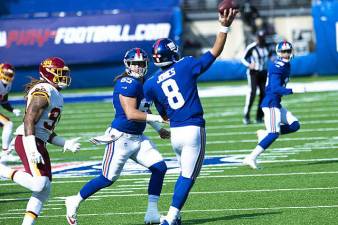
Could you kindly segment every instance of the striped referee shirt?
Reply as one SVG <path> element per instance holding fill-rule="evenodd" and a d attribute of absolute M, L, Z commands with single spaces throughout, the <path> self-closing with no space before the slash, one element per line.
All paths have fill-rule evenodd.
<path fill-rule="evenodd" d="M 252 63 L 256 64 L 255 65 L 255 70 L 259 71 L 266 70 L 267 68 L 269 57 L 269 52 L 267 46 L 260 47 L 257 43 L 258 42 L 254 42 L 249 45 L 248 45 L 246 49 L 243 57 L 241 61 L 246 67 L 250 67 L 248 66 Z"/>

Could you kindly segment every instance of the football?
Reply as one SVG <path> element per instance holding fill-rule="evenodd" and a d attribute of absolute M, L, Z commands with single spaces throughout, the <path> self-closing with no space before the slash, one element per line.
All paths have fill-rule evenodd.
<path fill-rule="evenodd" d="M 218 9 L 219 13 L 223 14 L 223 13 L 225 9 L 234 8 L 238 9 L 238 6 L 235 0 L 221 0 L 221 1 L 218 5 Z"/>

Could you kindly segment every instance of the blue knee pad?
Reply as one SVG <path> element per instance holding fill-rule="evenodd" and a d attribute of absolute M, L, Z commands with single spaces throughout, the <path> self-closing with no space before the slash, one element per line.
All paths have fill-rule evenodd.
<path fill-rule="evenodd" d="M 282 125 L 281 128 L 281 134 L 286 134 L 290 133 L 295 132 L 300 129 L 300 123 L 298 121 L 294 121 L 291 125 Z"/>
<path fill-rule="evenodd" d="M 167 167 L 165 162 L 164 161 L 160 161 L 160 162 L 153 164 L 149 169 L 152 173 L 149 183 L 148 190 L 148 194 L 150 195 L 154 195 L 159 196 L 161 192 L 163 184 L 164 177 L 167 170 Z"/>
<path fill-rule="evenodd" d="M 80 194 L 83 199 L 87 199 L 89 197 L 94 194 L 101 189 L 109 186 L 113 184 L 113 182 L 102 175 L 98 176 L 99 177 L 94 178 L 84 185 L 80 191 Z"/>
<path fill-rule="evenodd" d="M 270 133 L 258 144 L 264 149 L 266 149 L 279 137 L 279 133 Z"/>

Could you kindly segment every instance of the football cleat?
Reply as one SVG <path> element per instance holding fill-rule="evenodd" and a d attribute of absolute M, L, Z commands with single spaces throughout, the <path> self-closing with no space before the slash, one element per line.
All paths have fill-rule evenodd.
<path fill-rule="evenodd" d="M 256 159 L 252 159 L 251 157 L 247 156 L 247 158 L 246 156 L 242 162 L 242 164 L 250 167 L 253 169 L 256 169 L 254 170 L 258 169 L 257 162 L 256 164 Z"/>
<path fill-rule="evenodd" d="M 182 224 L 181 220 L 181 216 L 179 215 L 177 219 L 173 222 L 171 224 L 167 221 L 166 217 L 163 217 L 162 215 L 161 219 L 161 223 L 158 225 L 180 225 Z"/>
<path fill-rule="evenodd" d="M 146 214 L 144 218 L 144 223 L 148 225 L 155 224 L 159 224 L 160 222 L 160 218 L 161 216 L 157 210 L 147 210 Z"/>
<path fill-rule="evenodd" d="M 266 136 L 268 134 L 266 130 L 265 130 L 260 129 L 256 131 L 256 134 L 258 139 L 258 143 L 260 143 Z"/>
<path fill-rule="evenodd" d="M 0 162 L 18 162 L 20 161 L 20 157 L 16 155 L 13 154 L 13 151 L 7 150 L 5 151 L 3 151 L 0 156 Z"/>
<path fill-rule="evenodd" d="M 66 216 L 68 224 L 71 225 L 77 225 L 77 215 L 78 205 L 76 204 L 74 204 L 74 199 L 73 201 L 74 196 L 70 196 L 65 199 L 65 203 L 67 212 Z"/>
<path fill-rule="evenodd" d="M 251 123 L 250 119 L 248 118 L 243 118 L 242 122 L 243 122 L 244 125 L 247 125 Z"/>

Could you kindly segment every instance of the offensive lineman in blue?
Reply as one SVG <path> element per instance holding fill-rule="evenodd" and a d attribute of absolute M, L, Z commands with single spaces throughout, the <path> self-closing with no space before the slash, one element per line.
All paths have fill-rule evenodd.
<path fill-rule="evenodd" d="M 160 216 L 157 205 L 162 188 L 164 176 L 167 169 L 165 162 L 153 143 L 143 134 L 146 125 L 146 121 L 158 132 L 161 138 L 170 138 L 170 132 L 162 128 L 157 122 L 163 122 L 162 116 L 149 114 L 150 102 L 145 101 L 143 93 L 143 77 L 147 71 L 149 59 L 145 51 L 139 48 L 135 48 L 128 51 L 124 57 L 124 61 L 126 68 L 126 72 L 114 79 L 116 83 L 113 96 L 113 103 L 115 110 L 115 117 L 110 126 L 106 131 L 104 135 L 93 138 L 90 141 L 95 144 L 106 144 L 106 148 L 102 163 L 102 171 L 101 175 L 93 179 L 83 186 L 77 195 L 71 196 L 66 198 L 67 220 L 70 225 L 77 225 L 77 211 L 80 203 L 101 189 L 112 185 L 119 177 L 124 165 L 129 158 L 149 169 L 152 173 L 149 183 L 148 190 L 148 206 L 144 221 L 147 224 L 160 223 Z"/>
<path fill-rule="evenodd" d="M 281 105 L 281 100 L 282 96 L 293 94 L 292 89 L 286 88 L 286 86 L 289 80 L 290 72 L 290 61 L 292 58 L 292 44 L 286 41 L 282 41 L 276 45 L 276 52 L 278 57 L 273 64 L 270 64 L 268 72 L 268 77 L 266 89 L 266 95 L 262 102 L 261 106 L 264 113 L 264 119 L 266 130 L 257 130 L 258 144 L 251 154 L 245 157 L 242 164 L 250 166 L 253 169 L 257 169 L 257 157 L 261 154 L 281 135 L 295 132 L 301 128 L 297 118 L 294 115 Z"/>
<path fill-rule="evenodd" d="M 224 15 L 219 14 L 219 21 L 221 25 L 220 31 L 217 36 L 213 48 L 204 54 L 198 59 L 190 56 L 180 59 L 177 46 L 174 42 L 167 38 L 157 40 L 153 46 L 153 56 L 154 64 L 162 69 L 148 79 L 144 86 L 144 91 L 146 99 L 154 101 L 155 105 L 161 116 L 169 118 L 171 131 L 171 144 L 179 162 L 181 173 L 176 183 L 171 205 L 166 216 L 160 220 L 162 225 L 177 225 L 181 224 L 180 212 L 197 177 L 202 167 L 205 151 L 206 136 L 205 135 L 205 121 L 203 118 L 203 109 L 198 95 L 197 86 L 197 78 L 210 67 L 215 60 L 221 53 L 225 44 L 228 30 L 238 12 L 239 11 L 235 9 L 224 10 Z"/>

